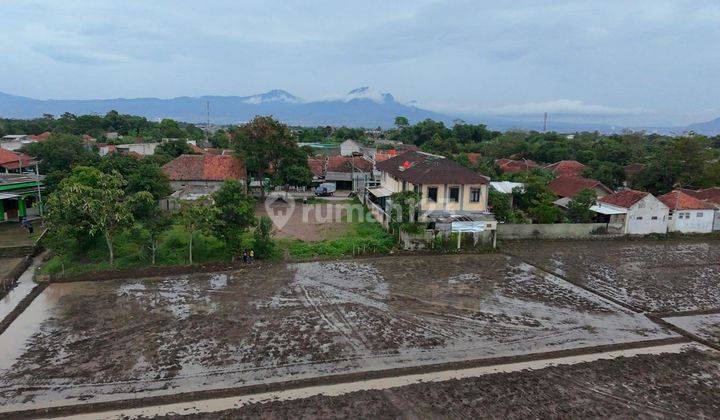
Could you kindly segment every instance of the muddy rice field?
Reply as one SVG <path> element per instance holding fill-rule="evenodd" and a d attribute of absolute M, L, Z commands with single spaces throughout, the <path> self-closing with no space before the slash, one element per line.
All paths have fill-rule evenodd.
<path fill-rule="evenodd" d="M 506 251 L 532 264 L 571 280 L 642 311 L 661 312 L 694 311 L 720 309 L 720 240 L 714 239 L 690 240 L 668 240 L 654 241 L 649 240 L 521 242 L 507 244 Z"/>
<path fill-rule="evenodd" d="M 695 350 L 676 354 L 644 355 L 570 365 L 554 366 L 538 370 L 488 375 L 472 378 L 433 383 L 422 383 L 389 389 L 362 391 L 336 396 L 316 396 L 303 399 L 250 404 L 239 408 L 220 412 L 166 417 L 164 418 L 218 419 L 253 418 L 276 419 L 299 418 L 303 419 L 380 418 L 485 418 L 512 419 L 543 418 L 640 418 L 644 419 L 671 418 L 720 418 L 720 357 L 717 352 L 705 352 Z"/>
<path fill-rule="evenodd" d="M 0 411 L 6 411 L 153 396 L 379 370 L 592 347 L 602 345 L 651 341 L 679 337 L 643 316 L 503 253 L 482 255 L 406 256 L 347 261 L 257 266 L 238 271 L 156 278 L 49 285 L 0 338 Z"/>

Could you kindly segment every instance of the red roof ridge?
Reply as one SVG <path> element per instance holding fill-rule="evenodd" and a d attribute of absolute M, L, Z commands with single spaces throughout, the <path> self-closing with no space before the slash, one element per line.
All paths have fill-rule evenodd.
<path fill-rule="evenodd" d="M 698 198 L 681 190 L 674 190 L 657 198 L 672 210 L 713 210 L 715 206 L 704 200 Z"/>

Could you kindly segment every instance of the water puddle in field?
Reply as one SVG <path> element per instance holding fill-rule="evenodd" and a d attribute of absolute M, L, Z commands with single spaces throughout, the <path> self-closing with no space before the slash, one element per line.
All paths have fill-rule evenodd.
<path fill-rule="evenodd" d="M 13 322 L 0 336 L 0 371 L 9 369 L 17 358 L 26 350 L 26 344 L 33 334 L 40 331 L 42 322 L 52 315 L 52 311 L 62 297 L 71 293 L 84 284 L 82 283 L 57 283 L 49 286 L 37 297 L 33 301 Z"/>
<path fill-rule="evenodd" d="M 0 299 L 0 320 L 3 320 L 9 313 L 13 311 L 22 300 L 33 290 L 36 285 L 33 280 L 35 270 L 41 263 L 41 257 L 36 257 L 26 271 L 20 276 L 16 285 L 4 298 Z"/>

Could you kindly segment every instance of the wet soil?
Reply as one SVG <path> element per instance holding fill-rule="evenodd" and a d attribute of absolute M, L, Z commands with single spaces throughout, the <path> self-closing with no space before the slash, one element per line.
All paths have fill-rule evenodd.
<path fill-rule="evenodd" d="M 434 383 L 423 383 L 385 390 L 363 391 L 337 396 L 318 396 L 296 400 L 249 404 L 240 408 L 214 413 L 206 413 L 183 416 L 176 415 L 158 418 L 222 419 L 247 418 L 280 419 L 291 418 L 499 418 L 506 419 L 553 418 L 720 418 L 720 356 L 717 352 L 692 351 L 677 354 L 645 355 L 546 368 L 540 370 L 493 374 L 473 378 Z"/>
<path fill-rule="evenodd" d="M 6 411 L 85 402 L 97 402 L 244 386 L 367 371 L 546 352 L 678 337 L 643 317 L 508 256 L 495 254 L 477 255 L 387 258 L 349 261 L 256 266 L 240 271 L 51 285 L 29 306 L 0 340 L 8 356 L 0 359 L 0 402 Z"/>
<path fill-rule="evenodd" d="M 720 239 L 692 239 L 685 240 L 584 241 L 574 241 L 516 242 L 505 244 L 505 249 L 508 253 L 626 304 L 639 310 L 653 312 L 670 312 L 720 309 Z"/>

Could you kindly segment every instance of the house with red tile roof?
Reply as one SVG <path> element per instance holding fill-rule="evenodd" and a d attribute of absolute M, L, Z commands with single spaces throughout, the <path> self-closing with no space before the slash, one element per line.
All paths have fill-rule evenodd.
<path fill-rule="evenodd" d="M 219 187 L 225 180 L 237 180 L 243 183 L 247 183 L 247 175 L 244 161 L 240 158 L 229 155 L 222 155 L 202 154 L 200 155 L 182 155 L 163 166 L 162 170 L 169 178 L 171 187 L 176 191 L 186 186 L 200 186 Z"/>
<path fill-rule="evenodd" d="M 37 173 L 37 167 L 38 161 L 25 154 L 0 148 L 0 173 L 25 173 L 30 172 Z"/>
<path fill-rule="evenodd" d="M 609 216 L 608 231 L 612 233 L 635 235 L 645 235 L 654 233 L 667 234 L 668 224 L 669 208 L 661 201 L 649 193 L 635 190 L 623 190 L 600 198 L 595 206 L 590 209 L 602 215 Z"/>
<path fill-rule="evenodd" d="M 583 171 L 586 166 L 581 163 L 573 160 L 565 160 L 546 165 L 544 168 L 554 173 L 556 177 L 572 175 L 577 176 L 581 176 Z"/>
<path fill-rule="evenodd" d="M 373 167 L 373 163 L 366 157 L 362 155 L 343 156 L 339 155 L 335 156 L 329 156 L 325 157 L 324 182 L 334 182 L 338 189 L 342 189 L 356 191 L 360 191 L 364 190 L 366 185 L 374 180 Z"/>
<path fill-rule="evenodd" d="M 671 232 L 694 233 L 709 233 L 713 231 L 716 211 L 716 206 L 709 202 L 693 196 L 681 190 L 674 190 L 657 198 L 670 208 L 669 216 L 668 231 Z"/>
<path fill-rule="evenodd" d="M 517 160 L 504 158 L 498 159 L 495 162 L 499 169 L 501 173 L 507 174 L 520 172 L 527 171 L 541 167 L 536 162 L 527 159 Z"/>
<path fill-rule="evenodd" d="M 600 198 L 613 193 L 612 190 L 599 181 L 582 177 L 580 176 L 561 176 L 548 183 L 548 186 L 557 197 L 562 198 L 572 198 L 585 189 L 595 190 L 598 198 Z"/>

